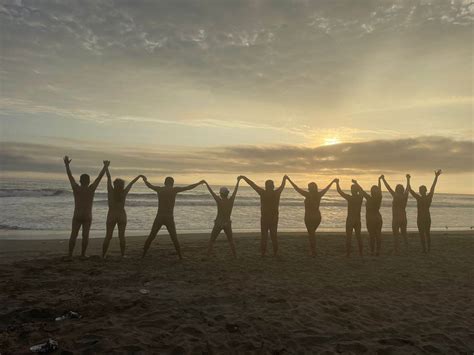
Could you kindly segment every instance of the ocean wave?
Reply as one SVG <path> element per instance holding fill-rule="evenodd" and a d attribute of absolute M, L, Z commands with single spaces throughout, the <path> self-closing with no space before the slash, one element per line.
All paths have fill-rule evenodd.
<path fill-rule="evenodd" d="M 27 228 L 23 227 L 0 224 L 0 230 L 32 230 L 31 228 Z"/>
<path fill-rule="evenodd" d="M 67 190 L 59 189 L 50 189 L 46 188 L 44 189 L 0 189 L 0 198 L 3 197 L 38 197 L 59 196 L 71 194 L 71 192 Z"/>

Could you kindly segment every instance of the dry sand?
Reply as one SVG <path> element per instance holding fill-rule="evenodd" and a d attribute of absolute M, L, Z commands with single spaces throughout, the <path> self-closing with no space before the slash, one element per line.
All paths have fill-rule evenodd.
<path fill-rule="evenodd" d="M 259 240 L 256 235 L 239 235 L 235 238 L 239 259 L 232 259 L 225 239 L 221 234 L 215 248 L 216 256 L 208 261 L 204 257 L 208 236 L 180 236 L 185 259 L 179 262 L 166 235 L 158 237 L 144 261 L 139 258 L 144 238 L 132 237 L 128 239 L 128 259 L 118 258 L 119 249 L 117 237 L 111 242 L 111 257 L 106 261 L 94 255 L 85 260 L 78 258 L 66 262 L 63 257 L 68 241 L 0 241 L 0 353 L 29 353 L 30 346 L 51 338 L 59 341 L 60 353 L 259 353 L 471 353 L 474 349 L 474 234 L 458 233 L 433 236 L 432 255 L 420 255 L 420 245 L 415 235 L 410 237 L 410 248 L 400 256 L 390 256 L 391 238 L 384 236 L 383 256 L 346 259 L 344 255 L 344 237 L 340 234 L 318 236 L 320 255 L 314 259 L 307 256 L 307 239 L 300 232 L 280 236 L 282 258 L 258 257 Z M 83 318 L 56 322 L 54 318 L 69 310 L 79 312 Z M 101 240 L 91 240 L 89 254 L 100 255 Z M 139 289 L 149 290 L 149 294 L 140 294 Z"/>

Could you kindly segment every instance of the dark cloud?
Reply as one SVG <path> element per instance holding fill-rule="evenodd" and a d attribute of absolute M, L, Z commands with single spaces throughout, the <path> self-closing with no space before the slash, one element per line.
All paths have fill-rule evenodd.
<path fill-rule="evenodd" d="M 441 168 L 451 173 L 470 173 L 474 172 L 473 141 L 459 141 L 441 137 L 419 137 L 410 139 L 388 140 L 377 140 L 359 143 L 347 143 L 313 148 L 293 146 L 282 146 L 260 147 L 252 146 L 222 147 L 199 149 L 152 150 L 148 149 L 126 149 L 83 147 L 73 149 L 61 146 L 20 143 L 1 143 L 0 168 L 3 172 L 60 173 L 64 170 L 61 159 L 64 154 L 69 154 L 73 159 L 74 171 L 88 171 L 93 172 L 100 167 L 102 159 L 110 159 L 114 170 L 122 174 L 133 175 L 137 173 L 154 174 L 188 174 L 192 173 L 209 174 L 273 173 L 366 174 L 385 172 L 426 172 L 437 168 Z"/>

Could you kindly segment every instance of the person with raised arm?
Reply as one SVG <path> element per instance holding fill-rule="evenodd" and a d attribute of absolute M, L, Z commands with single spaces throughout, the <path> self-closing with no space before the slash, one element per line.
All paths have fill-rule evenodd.
<path fill-rule="evenodd" d="M 308 185 L 308 190 L 305 190 L 298 187 L 288 176 L 287 179 L 296 191 L 304 197 L 305 197 L 304 203 L 305 207 L 305 215 L 304 219 L 308 234 L 310 248 L 310 252 L 313 257 L 317 255 L 316 248 L 316 238 L 315 233 L 321 222 L 321 218 L 320 205 L 322 197 L 325 195 L 332 185 L 337 179 L 332 180 L 322 191 L 318 191 L 318 185 L 314 182 L 310 182 Z"/>
<path fill-rule="evenodd" d="M 401 234 L 404 240 L 405 248 L 409 247 L 408 246 L 407 233 L 407 220 L 406 209 L 408 198 L 410 186 L 410 176 L 408 173 L 406 176 L 407 180 L 407 184 L 405 189 L 402 184 L 397 184 L 394 191 L 388 183 L 383 174 L 381 177 L 384 184 L 387 189 L 393 198 L 392 205 L 392 230 L 394 238 L 394 250 L 395 254 L 399 254 L 399 234 Z"/>
<path fill-rule="evenodd" d="M 75 207 L 72 222 L 72 228 L 69 243 L 69 249 L 68 256 L 72 257 L 79 231 L 82 226 L 82 245 L 81 256 L 85 257 L 88 244 L 89 235 L 92 219 L 92 211 L 94 195 L 97 188 L 110 162 L 111 161 L 103 160 L 103 167 L 99 174 L 92 184 L 90 184 L 90 177 L 87 173 L 80 176 L 80 184 L 77 184 L 72 174 L 70 167 L 71 160 L 67 155 L 63 158 L 66 169 L 67 175 L 73 191 L 74 201 Z"/>
<path fill-rule="evenodd" d="M 410 186 L 409 190 L 412 195 L 417 201 L 417 224 L 422 246 L 423 253 L 430 252 L 431 241 L 430 238 L 431 221 L 430 208 L 432 201 L 435 189 L 439 176 L 443 172 L 440 170 L 435 170 L 435 177 L 429 193 L 427 195 L 427 189 L 425 185 L 421 185 L 419 188 L 419 194 L 415 193 Z"/>
<path fill-rule="evenodd" d="M 379 256 L 381 248 L 381 233 L 383 221 L 380 212 L 381 203 L 382 199 L 381 188 L 381 183 L 382 177 L 379 177 L 378 181 L 378 185 L 373 185 L 371 188 L 371 194 L 366 193 L 356 180 L 351 180 L 359 189 L 361 193 L 366 200 L 366 222 L 367 228 L 369 235 L 369 243 L 371 255 Z"/>
<path fill-rule="evenodd" d="M 121 255 L 124 257 L 126 244 L 125 237 L 125 231 L 127 223 L 127 215 L 125 209 L 125 203 L 127 195 L 137 180 L 142 176 L 140 175 L 136 177 L 125 187 L 125 180 L 118 178 L 112 182 L 111 176 L 108 167 L 106 168 L 107 182 L 108 206 L 109 208 L 106 223 L 106 235 L 103 244 L 103 248 L 102 257 L 105 259 L 115 226 L 117 225 L 120 244 Z"/>
<path fill-rule="evenodd" d="M 174 187 L 174 179 L 171 177 L 166 177 L 164 184 L 164 186 L 155 186 L 148 182 L 147 178 L 143 175 L 143 180 L 147 187 L 153 190 L 157 193 L 158 201 L 158 211 L 149 235 L 144 245 L 143 256 L 144 258 L 152 242 L 163 225 L 166 227 L 176 250 L 179 259 L 182 259 L 181 251 L 177 235 L 174 218 L 174 208 L 177 194 L 186 191 L 190 190 L 204 183 L 204 179 L 198 182 L 184 187 Z"/>
<path fill-rule="evenodd" d="M 231 214 L 241 178 L 239 176 L 233 192 L 229 199 L 228 195 L 230 193 L 226 186 L 220 188 L 219 196 L 215 193 L 206 181 L 204 182 L 215 201 L 217 206 L 217 214 L 211 234 L 207 255 L 210 256 L 212 252 L 214 243 L 221 231 L 223 230 L 227 238 L 234 258 L 236 258 L 236 252 L 233 237 L 231 221 Z"/>
<path fill-rule="evenodd" d="M 339 183 L 339 179 L 336 179 L 336 185 L 338 193 L 347 201 L 348 205 L 346 223 L 346 256 L 351 257 L 352 247 L 351 243 L 353 230 L 354 231 L 357 239 L 358 246 L 359 256 L 363 257 L 363 244 L 361 234 L 361 210 L 363 199 L 359 189 L 356 184 L 351 184 L 351 195 L 345 193 L 342 190 Z"/>
<path fill-rule="evenodd" d="M 247 182 L 257 193 L 260 197 L 261 207 L 261 253 L 262 257 L 266 255 L 268 235 L 270 235 L 272 241 L 273 253 L 274 257 L 278 255 L 278 242 L 277 235 L 280 197 L 285 185 L 287 176 L 285 175 L 279 188 L 275 189 L 273 180 L 265 180 L 265 189 L 261 188 L 245 176 L 240 176 L 240 178 Z"/>

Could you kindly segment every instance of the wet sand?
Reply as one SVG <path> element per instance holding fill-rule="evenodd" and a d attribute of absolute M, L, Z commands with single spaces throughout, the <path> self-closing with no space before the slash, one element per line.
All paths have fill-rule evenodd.
<path fill-rule="evenodd" d="M 60 349 L 56 353 L 250 353 L 446 353 L 472 353 L 474 347 L 474 234 L 454 233 L 433 235 L 431 255 L 422 255 L 416 234 L 411 235 L 409 248 L 399 256 L 390 255 L 392 237 L 384 235 L 382 257 L 344 258 L 344 237 L 340 234 L 322 234 L 318 236 L 319 257 L 308 257 L 308 241 L 303 233 L 286 233 L 280 236 L 281 258 L 259 257 L 259 239 L 257 234 L 236 235 L 237 259 L 233 261 L 224 235 L 220 236 L 215 247 L 215 258 L 205 259 L 208 235 L 180 236 L 185 260 L 179 262 L 167 235 L 158 236 L 144 261 L 139 258 L 143 244 L 143 237 L 128 237 L 128 258 L 120 259 L 118 240 L 114 235 L 110 248 L 110 256 L 106 261 L 99 258 L 102 240 L 90 240 L 89 259 L 74 258 L 68 262 L 64 257 L 68 241 L 0 241 L 0 354 L 29 353 L 30 346 L 52 338 L 58 341 Z M 53 319 L 70 310 L 80 313 L 82 318 L 57 322 Z M 76 254 L 81 247 L 78 239 Z M 367 236 L 363 238 L 367 250 Z"/>

